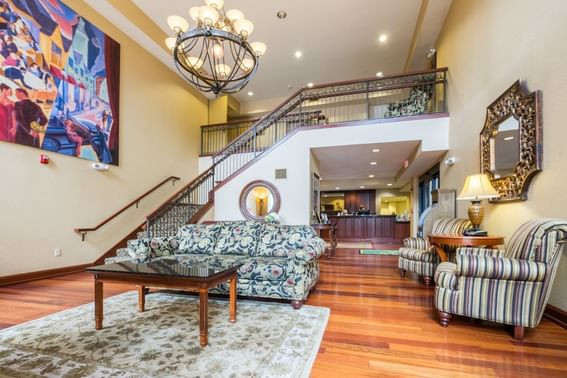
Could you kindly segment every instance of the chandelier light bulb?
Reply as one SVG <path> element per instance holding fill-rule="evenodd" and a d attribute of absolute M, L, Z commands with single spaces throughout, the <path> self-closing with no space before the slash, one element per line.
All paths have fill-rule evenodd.
<path fill-rule="evenodd" d="M 187 61 L 190 66 L 196 70 L 200 70 L 204 63 L 202 60 L 196 57 L 191 57 L 191 56 L 187 58 Z"/>
<path fill-rule="evenodd" d="M 208 26 L 212 26 L 216 23 L 219 18 L 219 14 L 217 10 L 211 7 L 207 6 L 202 6 L 199 10 L 199 17 L 202 22 L 206 25 Z"/>
<path fill-rule="evenodd" d="M 227 12 L 226 13 L 226 17 L 233 22 L 235 22 L 239 20 L 243 20 L 244 18 L 244 14 L 240 10 L 234 9 L 232 9 Z"/>
<path fill-rule="evenodd" d="M 187 21 L 182 17 L 176 15 L 172 15 L 167 18 L 168 27 L 169 26 L 174 33 L 178 34 L 178 33 L 187 31 L 189 29 L 189 25 Z"/>
<path fill-rule="evenodd" d="M 240 65 L 241 69 L 246 72 L 250 71 L 253 67 L 254 66 L 254 62 L 253 59 L 248 58 L 244 58 L 246 59 L 243 59 Z"/>
<path fill-rule="evenodd" d="M 166 38 L 165 43 L 168 48 L 173 51 L 176 45 L 176 38 L 174 37 L 168 37 L 170 38 Z"/>
<path fill-rule="evenodd" d="M 249 37 L 252 33 L 254 29 L 254 26 L 252 22 L 246 19 L 241 19 L 243 20 L 238 20 L 234 22 L 234 26 L 235 32 L 245 38 Z"/>
<path fill-rule="evenodd" d="M 206 2 L 207 6 L 212 7 L 218 10 L 219 10 L 223 7 L 224 3 L 224 0 L 205 0 L 205 4 Z"/>
<path fill-rule="evenodd" d="M 224 64 L 218 64 L 215 66 L 215 70 L 218 76 L 224 77 L 228 77 L 230 73 L 231 69 L 228 65 Z"/>
<path fill-rule="evenodd" d="M 213 46 L 212 50 L 213 56 L 217 59 L 219 59 L 223 57 L 224 55 L 224 49 L 221 43 L 214 43 Z"/>
<path fill-rule="evenodd" d="M 192 20 L 196 22 L 200 21 L 199 20 L 200 11 L 200 7 L 198 6 L 194 6 L 196 7 L 191 7 L 189 10 L 189 14 Z"/>
<path fill-rule="evenodd" d="M 261 42 L 255 42 L 251 43 L 252 50 L 257 54 L 255 55 L 260 56 L 264 55 L 267 49 L 267 47 L 265 43 Z"/>

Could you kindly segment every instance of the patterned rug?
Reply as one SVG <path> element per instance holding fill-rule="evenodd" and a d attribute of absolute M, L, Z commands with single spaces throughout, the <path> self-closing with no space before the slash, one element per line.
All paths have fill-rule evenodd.
<path fill-rule="evenodd" d="M 368 249 L 372 248 L 372 244 L 368 242 L 338 242 L 337 247 L 337 248 L 354 249 Z M 329 246 L 331 244 L 327 243 L 328 247 Z"/>
<path fill-rule="evenodd" d="M 204 348 L 199 347 L 198 301 L 196 297 L 163 293 L 152 293 L 146 296 L 146 313 L 137 313 L 137 293 L 127 292 L 104 300 L 104 330 L 94 331 L 94 309 L 91 303 L 0 331 L 0 376 L 15 377 L 45 376 L 50 377 L 230 377 L 307 377 L 317 354 L 330 312 L 328 308 L 307 306 L 295 311 L 289 304 L 238 301 L 237 323 L 229 323 L 228 301 L 209 298 L 209 345 Z"/>
<path fill-rule="evenodd" d="M 362 249 L 358 252 L 362 255 L 399 255 L 399 250 L 380 250 L 366 249 Z"/>

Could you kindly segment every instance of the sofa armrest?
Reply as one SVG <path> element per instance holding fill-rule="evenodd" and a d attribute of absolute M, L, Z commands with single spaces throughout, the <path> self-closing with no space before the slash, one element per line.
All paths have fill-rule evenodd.
<path fill-rule="evenodd" d="M 525 260 L 486 256 L 466 255 L 457 255 L 457 275 L 470 277 L 481 278 L 519 281 L 539 282 L 543 281 L 547 271 L 547 265 L 544 263 Z"/>
<path fill-rule="evenodd" d="M 503 250 L 487 248 L 469 247 L 461 247 L 457 249 L 457 255 L 474 255 L 479 256 L 500 257 L 505 257 L 505 251 Z"/>
<path fill-rule="evenodd" d="M 431 247 L 429 241 L 423 238 L 415 237 L 412 237 L 408 238 L 404 238 L 403 243 L 404 247 L 422 250 L 429 250 Z"/>
<path fill-rule="evenodd" d="M 154 237 L 149 241 L 149 245 L 151 252 L 151 257 L 157 257 L 173 255 L 179 253 L 180 239 L 178 236 L 169 236 L 167 237 Z"/>
<path fill-rule="evenodd" d="M 312 262 L 320 257 L 324 252 L 326 248 L 326 242 L 322 239 L 318 237 L 313 237 L 303 243 L 301 248 L 293 251 L 293 257 L 296 262 L 303 263 L 308 263 Z"/>

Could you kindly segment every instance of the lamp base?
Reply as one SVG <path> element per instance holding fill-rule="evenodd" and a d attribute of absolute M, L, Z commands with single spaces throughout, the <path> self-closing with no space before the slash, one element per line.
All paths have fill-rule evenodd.
<path fill-rule="evenodd" d="M 473 226 L 473 229 L 478 230 L 480 229 L 480 226 L 484 217 L 484 207 L 482 206 L 480 201 L 471 201 L 471 204 L 468 209 L 468 216 L 470 221 Z"/>

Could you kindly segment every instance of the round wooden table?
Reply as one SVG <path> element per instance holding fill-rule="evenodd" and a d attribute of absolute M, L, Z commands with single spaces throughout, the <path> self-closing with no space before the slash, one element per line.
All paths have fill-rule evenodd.
<path fill-rule="evenodd" d="M 433 246 L 440 257 L 442 262 L 448 261 L 448 257 L 446 252 L 443 248 L 443 245 L 474 247 L 493 247 L 504 244 L 504 237 L 500 236 L 475 236 L 453 235 L 448 235 L 430 234 L 428 237 L 429 241 Z"/>

